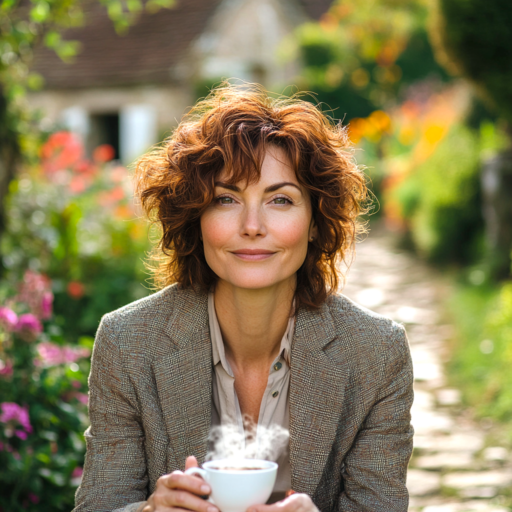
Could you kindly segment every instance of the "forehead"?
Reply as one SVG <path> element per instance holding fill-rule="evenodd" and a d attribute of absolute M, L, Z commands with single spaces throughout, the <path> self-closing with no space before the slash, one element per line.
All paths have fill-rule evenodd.
<path fill-rule="evenodd" d="M 277 146 L 272 145 L 261 149 L 256 160 L 249 159 L 240 161 L 233 164 L 231 168 L 224 166 L 216 178 L 221 181 L 231 184 L 244 183 L 248 185 L 257 183 L 266 184 L 279 181 L 286 181 L 299 184 L 296 173 L 288 156 L 284 150 Z"/>

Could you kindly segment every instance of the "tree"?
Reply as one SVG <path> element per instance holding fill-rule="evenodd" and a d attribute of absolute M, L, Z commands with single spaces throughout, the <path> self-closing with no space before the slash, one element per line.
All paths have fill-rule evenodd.
<path fill-rule="evenodd" d="M 34 143 L 37 133 L 37 126 L 24 101 L 26 89 L 36 89 L 42 86 L 43 81 L 41 76 L 29 71 L 35 47 L 43 44 L 52 49 L 65 61 L 71 60 L 79 50 L 77 43 L 63 39 L 62 34 L 65 29 L 83 24 L 87 7 L 87 0 L 0 0 L 0 238 L 5 229 L 5 199 L 17 167 L 23 159 L 34 155 Z M 130 25 L 135 22 L 139 13 L 144 9 L 153 12 L 163 7 L 171 7 L 175 0 L 100 0 L 107 10 L 117 31 L 121 34 L 127 31 Z M 3 268 L 0 258 L 0 276 Z"/>
<path fill-rule="evenodd" d="M 512 247 L 512 204 L 509 199 L 512 195 L 512 97 L 510 86 L 512 79 L 512 5 L 509 0 L 436 0 L 433 8 L 430 35 L 435 48 L 438 61 L 453 73 L 461 75 L 473 84 L 477 93 L 489 104 L 506 123 L 510 139 L 509 147 L 485 163 L 482 170 L 482 186 L 484 194 L 484 211 L 490 256 L 489 262 L 492 274 L 498 278 L 510 276 L 511 268 L 510 258 Z"/>
<path fill-rule="evenodd" d="M 447 75 L 434 59 L 425 28 L 428 12 L 424 0 L 344 0 L 335 2 L 328 13 L 317 23 L 308 23 L 299 28 L 296 35 L 299 53 L 305 66 L 299 87 L 317 92 L 318 100 L 337 110 L 336 117 L 345 117 L 345 122 L 355 117 L 365 117 L 375 110 L 384 108 L 395 100 L 405 87 L 413 82 L 434 75 L 443 81 Z"/>

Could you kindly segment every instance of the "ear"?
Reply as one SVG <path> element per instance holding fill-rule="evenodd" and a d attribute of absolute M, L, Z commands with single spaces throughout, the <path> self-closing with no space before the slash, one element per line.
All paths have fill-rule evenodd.
<path fill-rule="evenodd" d="M 317 227 L 313 220 L 312 219 L 308 235 L 308 240 L 309 242 L 313 242 L 317 237 L 318 236 L 318 232 Z"/>

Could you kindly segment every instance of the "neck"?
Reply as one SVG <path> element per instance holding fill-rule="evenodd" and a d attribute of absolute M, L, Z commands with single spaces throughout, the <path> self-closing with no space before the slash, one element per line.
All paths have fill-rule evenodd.
<path fill-rule="evenodd" d="M 288 326 L 296 284 L 295 275 L 293 278 L 270 288 L 253 290 L 237 288 L 224 281 L 219 281 L 215 288 L 214 295 L 215 309 L 222 335 L 228 360 L 238 368 L 242 368 L 255 365 L 269 366 L 278 354 L 282 338 Z"/>

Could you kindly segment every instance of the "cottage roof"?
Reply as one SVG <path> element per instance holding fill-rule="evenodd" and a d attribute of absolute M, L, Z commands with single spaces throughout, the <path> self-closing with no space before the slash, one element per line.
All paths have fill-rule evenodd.
<path fill-rule="evenodd" d="M 209 20 L 222 0 L 176 0 L 173 9 L 162 9 L 155 13 L 143 12 L 125 35 L 120 36 L 116 33 L 104 7 L 97 1 L 90 2 L 86 12 L 86 24 L 82 27 L 70 29 L 65 33 L 65 39 L 78 41 L 81 47 L 79 53 L 71 64 L 62 62 L 52 50 L 42 48 L 36 52 L 33 69 L 43 75 L 46 87 L 54 89 L 63 88 L 83 88 L 107 86 L 161 83 L 171 82 L 175 80 L 172 72 L 191 44 L 205 29 Z M 303 8 L 311 18 L 319 18 L 328 8 L 332 0 L 299 0 Z"/>

